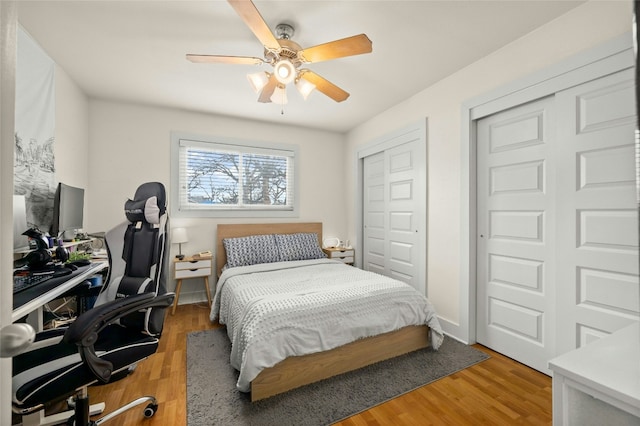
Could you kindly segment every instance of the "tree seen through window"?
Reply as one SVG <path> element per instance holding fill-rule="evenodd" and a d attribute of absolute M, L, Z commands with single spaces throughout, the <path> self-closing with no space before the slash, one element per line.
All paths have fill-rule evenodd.
<path fill-rule="evenodd" d="M 287 205 L 287 187 L 289 166 L 287 157 L 245 153 L 232 153 L 206 150 L 191 147 L 187 150 L 186 177 L 188 203 L 199 205 L 224 206 L 260 205 L 281 206 Z"/>

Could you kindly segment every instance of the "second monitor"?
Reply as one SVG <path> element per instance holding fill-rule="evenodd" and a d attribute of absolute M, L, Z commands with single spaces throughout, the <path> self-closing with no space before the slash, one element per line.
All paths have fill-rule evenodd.
<path fill-rule="evenodd" d="M 77 231 L 83 229 L 84 189 L 71 186 L 60 182 L 57 187 L 54 199 L 53 221 L 51 226 L 50 235 L 67 240 L 73 239 L 76 235 Z"/>

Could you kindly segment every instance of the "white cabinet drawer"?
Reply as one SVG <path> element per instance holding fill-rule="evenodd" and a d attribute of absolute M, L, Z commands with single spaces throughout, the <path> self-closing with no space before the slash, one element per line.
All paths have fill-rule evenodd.
<path fill-rule="evenodd" d="M 345 249 L 347 250 L 333 251 L 333 250 L 328 253 L 330 258 L 340 260 L 345 258 L 349 258 L 349 257 L 353 259 L 354 255 L 354 251 L 351 249 Z"/>
<path fill-rule="evenodd" d="M 176 270 L 188 270 L 204 268 L 211 268 L 211 259 L 204 259 L 206 260 L 201 260 L 190 262 L 189 261 L 177 262 L 175 266 Z"/>
<path fill-rule="evenodd" d="M 181 279 L 197 277 L 202 277 L 211 275 L 211 269 L 209 266 L 208 268 L 178 269 L 176 267 L 175 274 L 175 279 Z"/>
<path fill-rule="evenodd" d="M 328 258 L 335 260 L 341 261 L 348 264 L 354 264 L 355 252 L 354 248 L 346 249 L 348 248 L 342 249 L 337 249 L 332 248 L 328 249 L 322 249 L 327 254 Z"/>

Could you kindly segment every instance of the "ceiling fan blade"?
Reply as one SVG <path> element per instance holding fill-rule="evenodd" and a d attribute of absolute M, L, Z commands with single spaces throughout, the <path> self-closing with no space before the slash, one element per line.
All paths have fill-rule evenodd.
<path fill-rule="evenodd" d="M 280 45 L 270 29 L 251 0 L 229 0 L 228 1 L 245 23 L 264 46 L 266 48 L 273 50 L 280 50 Z"/>
<path fill-rule="evenodd" d="M 364 34 L 358 35 L 326 43 L 301 50 L 298 54 L 308 63 L 314 63 L 344 57 L 368 53 L 372 53 L 372 41 Z"/>
<path fill-rule="evenodd" d="M 347 99 L 350 95 L 350 94 L 317 74 L 309 70 L 302 70 L 301 78 L 306 80 L 315 85 L 317 90 L 321 92 L 332 99 L 337 102 L 341 102 Z"/>
<path fill-rule="evenodd" d="M 187 54 L 186 57 L 189 61 L 196 63 L 216 63 L 239 64 L 243 64 L 256 65 L 264 63 L 264 60 L 256 57 L 227 56 L 221 55 L 209 55 Z"/>
<path fill-rule="evenodd" d="M 268 82 L 262 90 L 258 99 L 258 102 L 264 103 L 268 103 L 272 102 L 270 98 L 274 92 L 277 86 L 278 82 L 274 75 L 271 75 Z"/>

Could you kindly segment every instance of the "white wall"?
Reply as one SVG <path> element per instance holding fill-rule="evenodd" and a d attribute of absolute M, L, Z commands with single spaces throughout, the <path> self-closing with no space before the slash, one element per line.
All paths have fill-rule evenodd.
<path fill-rule="evenodd" d="M 171 132 L 176 131 L 199 135 L 222 136 L 231 138 L 295 144 L 299 146 L 300 167 L 300 217 L 293 219 L 275 220 L 259 219 L 258 222 L 309 221 L 323 221 L 325 235 L 346 236 L 346 224 L 344 210 L 344 169 L 335 167 L 336 159 L 342 158 L 345 140 L 340 134 L 177 110 L 96 100 L 89 102 L 89 182 L 87 220 L 85 224 L 89 232 L 104 231 L 124 220 L 123 205 L 128 197 L 132 197 L 138 185 L 148 181 L 160 181 L 170 191 L 170 150 Z M 192 254 L 198 251 L 214 249 L 216 223 L 257 222 L 245 219 L 182 218 L 170 217 L 171 225 L 187 227 L 189 242 L 182 245 L 183 253 Z M 203 301 L 202 283 L 196 279 L 183 282 L 180 301 L 187 302 L 196 298 Z M 179 248 L 172 247 L 172 258 Z M 192 299 L 187 294 L 192 291 L 196 293 Z"/>
<path fill-rule="evenodd" d="M 466 282 L 461 282 L 460 273 L 462 255 L 460 251 L 461 232 L 461 108 L 465 101 L 549 66 L 583 50 L 593 47 L 630 30 L 632 19 L 632 3 L 625 1 L 591 1 L 575 9 L 533 32 L 437 83 L 394 107 L 371 119 L 349 132 L 345 168 L 352 184 L 351 193 L 356 194 L 354 171 L 355 157 L 358 147 L 417 120 L 428 117 L 428 266 L 427 283 L 429 297 L 438 312 L 446 331 L 465 341 L 469 341 L 469 324 L 461 324 L 464 306 L 460 299 L 461 289 L 470 285 Z M 354 241 L 356 236 L 354 204 L 350 203 L 348 231 L 349 237 Z"/>
<path fill-rule="evenodd" d="M 89 180 L 89 164 L 87 160 L 89 151 L 89 102 L 87 97 L 76 84 L 60 66 L 56 65 L 55 74 L 55 115 L 56 119 L 55 126 L 55 139 L 54 149 L 56 170 L 55 175 L 56 181 L 88 190 Z M 85 217 L 85 228 L 88 222 Z M 85 212 L 87 201 L 85 198 Z"/>

